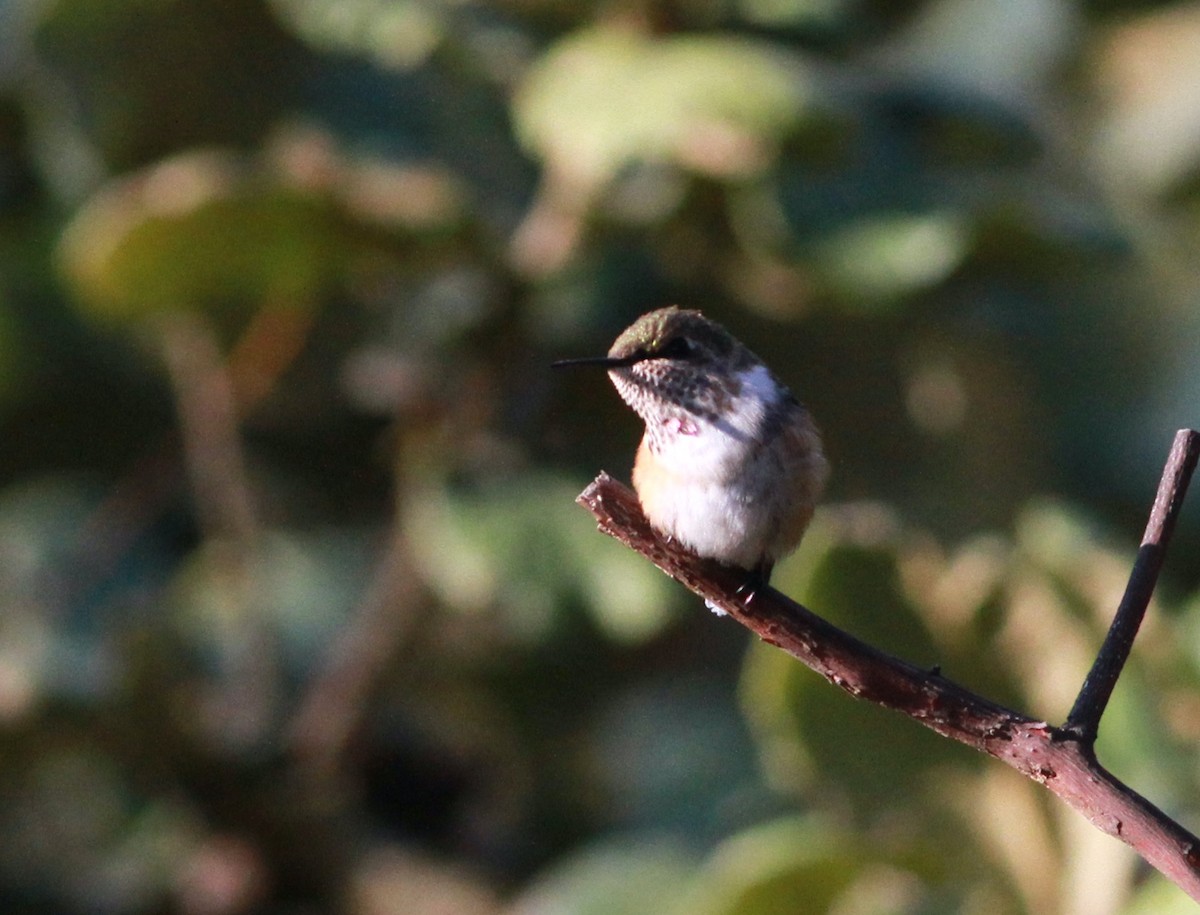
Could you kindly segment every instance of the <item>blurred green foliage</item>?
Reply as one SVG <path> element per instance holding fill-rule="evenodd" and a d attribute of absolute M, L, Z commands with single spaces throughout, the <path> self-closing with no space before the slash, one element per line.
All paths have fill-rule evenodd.
<path fill-rule="evenodd" d="M 1186 2 L 740 0 L 606 3 L 366 0 L 0 0 L 0 807 L 0 910 L 13 913 L 310 913 L 514 915 L 1183 912 L 1192 904 L 1119 845 L 1004 767 L 840 692 L 704 608 L 633 554 L 598 534 L 572 498 L 600 468 L 626 474 L 640 430 L 601 376 L 551 376 L 552 358 L 601 351 L 637 313 L 671 302 L 704 308 L 757 351 L 814 411 L 835 467 L 830 492 L 799 554 L 777 570 L 777 585 L 852 632 L 1028 713 L 1062 721 L 1117 602 L 1173 430 L 1199 422 L 1200 9 Z M 1200 513 L 1186 508 L 1162 588 L 1101 731 L 1100 759 L 1187 825 L 1200 820 Z"/>

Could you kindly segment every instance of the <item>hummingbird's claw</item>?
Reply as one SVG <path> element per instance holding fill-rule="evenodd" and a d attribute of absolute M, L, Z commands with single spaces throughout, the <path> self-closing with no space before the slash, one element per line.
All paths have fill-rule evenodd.
<path fill-rule="evenodd" d="M 745 604 L 749 605 L 757 593 L 769 586 L 769 580 L 772 569 L 773 563 L 763 560 L 748 572 L 746 579 L 735 591 L 736 595 L 743 598 Z"/>

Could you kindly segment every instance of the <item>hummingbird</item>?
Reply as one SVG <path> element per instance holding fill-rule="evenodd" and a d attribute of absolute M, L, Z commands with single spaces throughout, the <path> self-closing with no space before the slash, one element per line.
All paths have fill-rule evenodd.
<path fill-rule="evenodd" d="M 717 323 L 695 311 L 672 306 L 645 313 L 617 337 L 606 356 L 556 361 L 554 367 L 589 365 L 604 367 L 621 397 L 646 425 L 632 471 L 632 483 L 652 528 L 702 557 L 747 570 L 750 591 L 768 583 L 774 563 L 798 547 L 829 474 L 820 435 L 807 410 L 755 354 Z"/>

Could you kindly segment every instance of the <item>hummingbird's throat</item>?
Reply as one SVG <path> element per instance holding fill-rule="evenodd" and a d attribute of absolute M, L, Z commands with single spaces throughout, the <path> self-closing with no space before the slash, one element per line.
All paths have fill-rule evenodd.
<path fill-rule="evenodd" d="M 682 416 L 670 416 L 662 419 L 660 426 L 663 433 L 669 437 L 678 435 L 693 436 L 699 434 L 699 426 L 694 419 Z"/>

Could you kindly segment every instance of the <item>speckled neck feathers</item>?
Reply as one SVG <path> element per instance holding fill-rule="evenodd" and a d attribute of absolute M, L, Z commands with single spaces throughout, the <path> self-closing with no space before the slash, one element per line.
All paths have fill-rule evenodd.
<path fill-rule="evenodd" d="M 782 401 L 791 397 L 755 356 L 720 326 L 702 316 L 701 312 L 670 307 L 646 314 L 619 336 L 607 354 L 613 359 L 639 355 L 650 357 L 633 365 L 611 370 L 609 375 L 621 396 L 645 422 L 651 447 L 658 451 L 679 433 L 695 434 L 698 424 L 723 425 L 739 437 L 754 433 L 754 429 L 737 429 L 730 416 L 749 407 L 756 419 L 767 420 L 765 414 L 783 406 Z M 653 358 L 660 352 L 675 352 L 681 355 Z M 758 402 L 753 404 L 744 402 L 749 398 Z"/>

